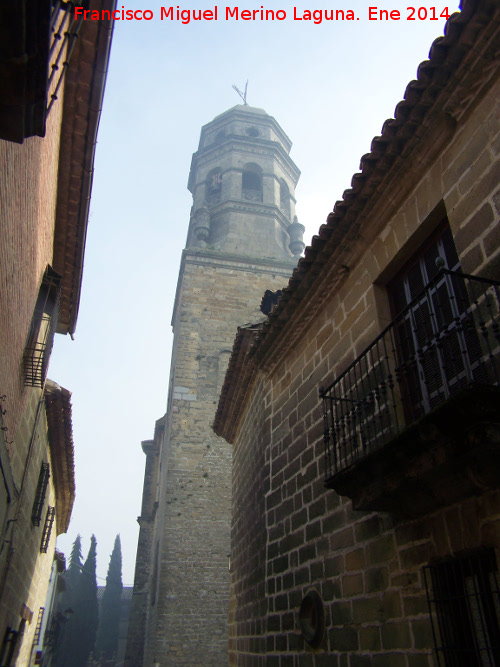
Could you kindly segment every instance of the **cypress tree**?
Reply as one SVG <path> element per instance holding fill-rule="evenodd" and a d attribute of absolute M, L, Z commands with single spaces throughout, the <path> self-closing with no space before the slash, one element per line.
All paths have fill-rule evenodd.
<path fill-rule="evenodd" d="M 62 644 L 56 655 L 55 667 L 86 667 L 89 657 L 95 646 L 98 622 L 97 584 L 96 577 L 96 537 L 92 535 L 89 551 L 85 562 L 78 577 L 76 576 L 77 560 L 75 560 L 75 570 L 71 575 L 71 580 L 75 582 L 71 592 L 71 605 L 72 613 L 65 624 Z"/>
<path fill-rule="evenodd" d="M 83 566 L 76 597 L 74 618 L 78 634 L 74 637 L 72 667 L 85 667 L 89 657 L 95 646 L 98 624 L 98 613 L 96 567 L 96 538 L 92 534 L 88 556 Z"/>
<path fill-rule="evenodd" d="M 111 660 L 115 655 L 117 650 L 120 615 L 121 608 L 122 582 L 122 560 L 120 536 L 118 534 L 115 539 L 114 546 L 110 559 L 106 581 L 106 586 L 103 595 L 100 611 L 99 626 L 95 654 L 101 660 Z"/>
<path fill-rule="evenodd" d="M 53 664 L 57 667 L 67 667 L 72 655 L 73 619 L 76 598 L 83 565 L 82 561 L 81 536 L 78 534 L 73 544 L 70 556 L 68 570 L 62 575 L 65 585 L 65 590 L 62 592 L 57 606 L 55 623 L 53 626 L 55 645 L 53 648 Z"/>

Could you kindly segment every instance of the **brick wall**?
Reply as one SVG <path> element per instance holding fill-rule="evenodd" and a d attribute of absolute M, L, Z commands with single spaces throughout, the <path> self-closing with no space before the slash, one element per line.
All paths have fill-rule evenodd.
<path fill-rule="evenodd" d="M 2 424 L 7 430 L 1 432 L 4 470 L 8 467 L 15 486 L 10 489 L 11 497 L 3 497 L 0 560 L 0 642 L 7 626 L 19 630 L 22 605 L 33 611 L 33 620 L 25 624 L 24 635 L 18 640 L 16 664 L 28 664 L 39 607 L 44 606 L 57 533 L 55 522 L 46 554 L 40 554 L 40 544 L 48 505 L 55 507 L 55 490 L 50 479 L 40 526 L 32 526 L 31 514 L 42 460 L 50 464 L 46 419 L 41 390 L 24 386 L 23 355 L 37 297 L 45 268 L 52 260 L 62 104 L 60 100 L 52 109 L 47 122 L 46 136 L 26 139 L 22 145 L 0 140 L 0 302 L 0 391 L 2 410 Z M 63 99 L 62 87 L 58 96 Z"/>
<path fill-rule="evenodd" d="M 57 183 L 57 175 L 62 103 L 54 105 L 48 118 L 46 138 L 32 137 L 20 145 L 0 140 L 0 231 L 0 289 L 2 296 L 2 307 L 0 311 L 0 330 L 2 334 L 2 343 L 0 353 L 0 395 L 5 395 L 4 407 L 7 411 L 4 417 L 4 424 L 9 430 L 8 440 L 12 440 L 15 435 L 26 395 L 21 361 L 40 285 L 46 266 L 52 259 Z"/>
<path fill-rule="evenodd" d="M 324 301 L 321 312 L 309 323 L 296 347 L 284 353 L 284 340 L 278 340 L 267 359 L 268 373 L 263 365 L 254 386 L 234 448 L 230 653 L 230 665 L 278 667 L 385 665 L 411 667 L 433 665 L 431 631 L 421 569 L 430 559 L 484 546 L 500 547 L 500 493 L 493 490 L 411 521 L 397 520 L 388 514 L 354 511 L 350 501 L 323 487 L 324 465 L 323 424 L 317 385 L 329 385 L 391 319 L 385 287 L 441 220 L 436 211 L 446 212 L 464 270 L 498 278 L 499 180 L 499 88 L 497 84 L 451 131 L 444 123 L 441 138 L 430 132 L 399 177 L 371 210 L 349 248 L 348 269 L 340 287 Z M 311 587 L 320 594 L 325 606 L 326 633 L 315 651 L 306 644 L 299 630 L 298 615 L 301 599 Z M 419 172 L 424 156 L 436 143 L 442 147 L 423 174 Z M 265 583 L 266 601 L 256 602 Z M 291 329 L 300 324 L 292 321 L 286 325 Z"/>

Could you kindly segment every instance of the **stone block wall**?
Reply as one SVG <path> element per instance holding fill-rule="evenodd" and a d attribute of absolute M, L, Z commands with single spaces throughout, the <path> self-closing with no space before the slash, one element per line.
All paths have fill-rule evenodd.
<path fill-rule="evenodd" d="M 447 120 L 423 141 L 420 150 L 365 219 L 346 256 L 346 274 L 338 289 L 324 300 L 321 311 L 307 325 L 294 349 L 286 349 L 286 334 L 301 322 L 288 322 L 255 381 L 234 448 L 230 653 L 230 665 L 259 667 L 358 666 L 424 667 L 436 664 L 422 569 L 430 560 L 486 546 L 500 551 L 500 493 L 492 490 L 413 520 L 397 519 L 387 513 L 354 511 L 350 500 L 324 488 L 324 455 L 322 411 L 317 386 L 326 386 L 348 366 L 391 320 L 385 286 L 433 231 L 446 212 L 464 271 L 499 279 L 499 125 L 498 102 L 500 89 L 497 83 L 467 117 L 450 127 Z M 300 602 L 310 589 L 316 590 L 324 602 L 326 631 L 319 645 L 313 649 L 303 640 L 298 621 Z M 440 148 L 422 173 L 421 166 L 432 145 Z M 252 603 L 265 583 L 266 604 Z"/>
<path fill-rule="evenodd" d="M 242 443 L 234 452 L 232 496 L 233 518 L 231 529 L 231 576 L 229 630 L 229 650 L 230 664 L 261 664 L 256 661 L 244 662 L 250 655 L 265 655 L 268 645 L 266 638 L 267 595 L 266 584 L 267 534 L 265 516 L 266 500 L 269 490 L 269 462 L 265 456 L 265 444 L 269 439 L 271 425 L 264 406 L 269 399 L 265 383 L 261 382 L 254 389 L 259 397 L 252 412 L 247 428 L 253 434 L 252 443 Z M 275 529 L 271 527 L 271 534 L 275 534 Z"/>
<path fill-rule="evenodd" d="M 158 569 L 151 572 L 147 635 L 152 639 L 145 643 L 145 665 L 219 667 L 228 662 L 228 637 L 232 447 L 213 433 L 211 427 L 215 414 L 218 397 L 237 326 L 263 317 L 258 308 L 265 290 L 282 288 L 292 269 L 285 262 L 243 259 L 208 251 L 185 251 L 185 263 L 182 269 L 174 323 L 175 338 L 170 390 L 161 456 L 161 485 L 152 546 L 159 544 Z"/>
<path fill-rule="evenodd" d="M 142 448 L 146 457 L 141 515 L 137 518 L 140 526 L 137 550 L 134 584 L 134 593 L 131 603 L 125 661 L 130 667 L 141 664 L 144 656 L 144 641 L 149 607 L 155 600 L 150 598 L 150 588 L 156 589 L 156 581 L 151 581 L 151 576 L 157 577 L 158 561 L 159 556 L 158 542 L 154 542 L 158 475 L 159 475 L 159 449 L 164 427 L 164 420 L 158 420 L 155 432 L 155 439 L 142 442 Z M 150 572 L 153 567 L 154 573 Z"/>
<path fill-rule="evenodd" d="M 53 469 L 47 437 L 47 423 L 42 392 L 33 390 L 29 395 L 19 426 L 20 433 L 25 435 L 26 441 L 31 444 L 23 461 L 18 457 L 13 457 L 13 467 L 15 474 L 23 481 L 17 485 L 17 493 L 11 499 L 7 517 L 9 522 L 5 527 L 5 541 L 0 560 L 0 627 L 2 634 L 7 626 L 17 631 L 20 627 L 21 613 L 27 614 L 26 623 L 17 644 L 19 665 L 28 664 L 39 608 L 44 606 L 51 569 L 57 534 L 57 514 L 54 521 L 45 553 L 41 553 L 40 549 L 48 507 L 56 507 L 56 498 L 52 473 Z M 39 526 L 33 525 L 31 518 L 42 462 L 49 464 L 51 473 L 43 505 Z"/>

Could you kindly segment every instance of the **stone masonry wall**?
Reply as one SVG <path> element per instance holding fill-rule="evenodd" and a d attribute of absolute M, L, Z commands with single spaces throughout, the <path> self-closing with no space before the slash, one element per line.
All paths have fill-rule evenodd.
<path fill-rule="evenodd" d="M 264 665 L 256 659 L 251 659 L 252 654 L 264 656 L 268 648 L 274 649 L 274 638 L 270 638 L 272 644 L 266 643 L 267 592 L 265 584 L 266 579 L 267 535 L 265 517 L 266 499 L 269 489 L 269 461 L 265 456 L 265 443 L 269 441 L 271 424 L 267 405 L 270 397 L 265 382 L 259 382 L 255 388 L 255 394 L 258 398 L 249 413 L 249 419 L 244 432 L 253 434 L 251 443 L 245 441 L 235 445 L 233 460 L 233 518 L 231 530 L 231 577 L 229 631 L 229 665 Z"/>
<path fill-rule="evenodd" d="M 399 521 L 386 514 L 353 511 L 351 501 L 323 488 L 324 466 L 323 427 L 318 385 L 326 385 L 352 362 L 391 319 L 384 286 L 433 230 L 432 211 L 444 204 L 464 271 L 498 277 L 500 200 L 498 85 L 491 90 L 465 122 L 460 124 L 426 173 L 411 187 L 411 169 L 397 187 L 409 193 L 403 203 L 384 220 L 381 206 L 366 223 L 351 252 L 350 270 L 339 290 L 330 297 L 295 347 L 283 356 L 275 345 L 274 371 L 258 376 L 234 450 L 234 501 L 231 588 L 232 592 L 230 665 L 257 667 L 360 666 L 422 667 L 433 665 L 431 629 L 422 578 L 422 566 L 432 558 L 488 545 L 500 550 L 500 493 L 491 491 L 412 521 Z M 306 645 L 299 631 L 298 612 L 303 595 L 314 587 L 325 603 L 326 631 L 320 646 L 314 651 Z M 266 606 L 248 604 L 260 591 L 265 580 Z M 245 556 L 253 543 L 253 559 Z M 265 547 L 266 573 L 262 562 Z"/>
<path fill-rule="evenodd" d="M 285 264 L 230 258 L 219 253 L 185 251 L 186 261 L 178 301 L 170 395 L 167 411 L 167 425 L 161 458 L 162 480 L 155 539 L 161 540 L 157 589 L 150 594 L 155 603 L 150 607 L 149 631 L 155 634 L 151 642 L 146 642 L 146 665 L 218 667 L 227 663 L 229 584 L 229 570 L 232 447 L 214 435 L 211 426 L 215 413 L 220 388 L 237 326 L 262 317 L 259 307 L 264 290 L 283 287 L 291 271 Z"/>
<path fill-rule="evenodd" d="M 149 597 L 152 560 L 152 553 L 155 548 L 154 543 L 159 456 L 159 437 L 163 432 L 163 428 L 158 426 L 162 420 L 158 420 L 155 435 L 155 440 L 143 441 L 142 446 L 146 459 L 141 514 L 138 520 L 140 526 L 137 550 L 134 584 L 134 593 L 131 603 L 125 661 L 127 667 L 141 665 L 144 657 L 144 641 L 148 612 L 151 601 Z M 153 567 L 157 567 L 157 563 L 153 563 Z"/>
<path fill-rule="evenodd" d="M 52 472 L 52 467 L 47 438 L 47 425 L 45 413 L 45 407 L 40 390 L 33 390 L 30 394 L 19 425 L 19 433 L 24 442 L 32 443 L 29 456 L 26 460 L 26 472 L 23 485 L 18 486 L 19 492 L 16 498 L 11 498 L 12 510 L 9 515 L 10 524 L 6 526 L 5 541 L 0 563 L 0 627 L 2 634 L 7 626 L 15 630 L 19 628 L 21 611 L 24 604 L 33 614 L 32 619 L 25 624 L 24 635 L 18 639 L 19 658 L 17 664 L 22 665 L 27 664 L 33 640 L 39 608 L 44 606 L 57 535 L 57 514 L 53 525 L 46 553 L 40 553 L 40 547 L 48 506 L 56 507 L 56 498 L 51 474 L 44 502 L 39 526 L 33 525 L 31 519 L 33 506 L 42 462 L 48 463 Z"/>

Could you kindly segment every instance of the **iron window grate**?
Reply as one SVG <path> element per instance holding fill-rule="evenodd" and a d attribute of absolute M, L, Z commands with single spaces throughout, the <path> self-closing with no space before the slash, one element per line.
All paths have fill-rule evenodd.
<path fill-rule="evenodd" d="M 24 365 L 25 385 L 42 388 L 45 381 L 56 328 L 59 311 L 59 304 L 61 284 L 61 276 L 48 266 L 45 272 L 39 292 L 24 353 Z"/>
<path fill-rule="evenodd" d="M 40 546 L 40 553 L 47 553 L 51 534 L 54 521 L 55 517 L 55 507 L 49 506 L 47 510 L 41 541 Z"/>
<path fill-rule="evenodd" d="M 462 556 L 452 558 L 423 567 L 423 571 L 438 665 L 446 667 L 460 667 L 464 665 L 478 667 L 500 665 L 500 602 L 499 579 L 494 549 L 481 549 Z"/>
<path fill-rule="evenodd" d="M 42 462 L 33 506 L 31 519 L 34 526 L 38 526 L 40 525 L 45 497 L 50 476 L 50 467 L 48 463 Z"/>
<path fill-rule="evenodd" d="M 361 460 L 396 436 L 463 388 L 472 384 L 499 386 L 500 332 L 500 282 L 441 269 L 438 274 L 364 351 L 326 390 L 320 389 L 320 395 L 323 400 L 326 480 Z"/>
<path fill-rule="evenodd" d="M 40 640 L 41 630 L 42 626 L 45 609 L 44 607 L 40 607 L 39 610 L 36 627 L 35 629 L 33 643 L 33 647 L 39 646 Z"/>

